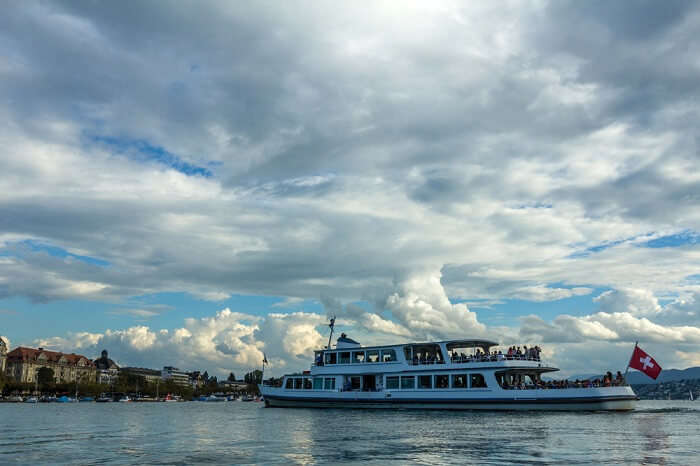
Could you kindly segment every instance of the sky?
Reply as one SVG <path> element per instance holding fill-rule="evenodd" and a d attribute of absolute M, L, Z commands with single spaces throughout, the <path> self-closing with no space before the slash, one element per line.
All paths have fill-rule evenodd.
<path fill-rule="evenodd" d="M 687 1 L 378 2 L 248 2 L 184 1 L 14 2 L 0 14 L 0 333 L 10 344 L 73 351 L 95 358 L 105 348 L 118 364 L 157 368 L 167 365 L 240 377 L 267 357 L 270 375 L 307 369 L 315 349 L 327 344 L 329 316 L 337 315 L 336 329 L 367 345 L 459 338 L 489 338 L 507 345 L 540 345 L 546 358 L 568 374 L 624 369 L 636 341 L 665 368 L 700 366 L 700 3 Z"/>

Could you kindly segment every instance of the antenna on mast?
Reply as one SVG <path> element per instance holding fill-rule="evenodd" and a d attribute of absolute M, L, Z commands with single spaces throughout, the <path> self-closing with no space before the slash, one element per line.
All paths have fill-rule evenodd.
<path fill-rule="evenodd" d="M 331 330 L 330 332 L 329 339 L 327 347 L 327 349 L 331 350 L 331 341 L 334 329 L 335 319 L 336 321 L 336 317 L 335 315 L 330 319 L 330 323 L 329 326 Z"/>

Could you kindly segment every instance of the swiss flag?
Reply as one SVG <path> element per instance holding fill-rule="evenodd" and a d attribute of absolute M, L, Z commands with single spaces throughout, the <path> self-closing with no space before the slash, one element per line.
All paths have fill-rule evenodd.
<path fill-rule="evenodd" d="M 657 378 L 662 369 L 655 360 L 640 348 L 636 346 L 631 359 L 629 363 L 629 367 L 636 369 L 644 373 L 653 379 Z"/>

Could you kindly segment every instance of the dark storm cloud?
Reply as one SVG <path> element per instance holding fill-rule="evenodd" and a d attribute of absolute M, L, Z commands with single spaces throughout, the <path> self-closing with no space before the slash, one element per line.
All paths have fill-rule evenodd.
<path fill-rule="evenodd" d="M 603 86 L 612 93 L 602 117 L 609 119 L 624 119 L 642 126 L 650 126 L 654 111 L 679 100 L 696 99 L 700 84 L 697 79 L 698 70 L 693 58 L 700 45 L 696 32 L 700 24 L 697 2 L 688 1 L 674 1 L 661 3 L 652 1 L 614 2 L 595 1 L 591 2 L 551 2 L 533 34 L 538 48 L 544 55 L 567 55 L 581 61 L 578 80 Z"/>

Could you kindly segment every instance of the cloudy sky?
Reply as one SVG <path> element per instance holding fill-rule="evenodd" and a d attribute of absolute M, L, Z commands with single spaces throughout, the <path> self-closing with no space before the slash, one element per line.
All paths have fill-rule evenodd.
<path fill-rule="evenodd" d="M 265 351 L 275 375 L 305 367 L 328 336 L 327 316 L 338 314 L 338 329 L 367 344 L 481 336 L 509 344 L 540 344 L 547 357 L 569 374 L 624 368 L 636 340 L 666 368 L 700 365 L 700 5 L 694 2 L 345 2 L 41 2 L 7 4 L 0 16 L 0 332 L 14 345 L 42 346 L 94 356 L 105 347 L 119 364 L 158 367 L 166 364 L 224 374 L 257 368 Z"/>

